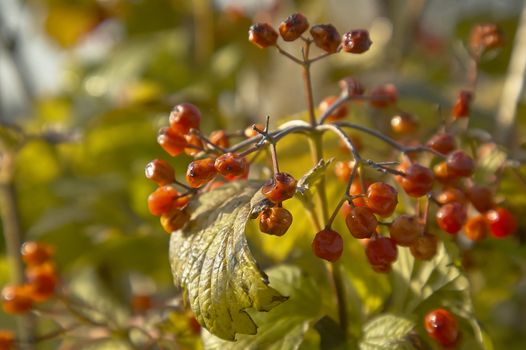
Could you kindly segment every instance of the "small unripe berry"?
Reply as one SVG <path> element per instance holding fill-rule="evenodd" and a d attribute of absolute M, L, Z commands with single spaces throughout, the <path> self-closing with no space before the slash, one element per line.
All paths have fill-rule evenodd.
<path fill-rule="evenodd" d="M 279 28 L 279 32 L 284 41 L 293 41 L 300 37 L 309 27 L 309 24 L 307 19 L 303 14 L 299 13 L 294 13 L 289 16 L 280 24 Z"/>
<path fill-rule="evenodd" d="M 44 243 L 32 241 L 28 241 L 23 244 L 21 248 L 21 252 L 22 258 L 25 263 L 30 266 L 40 265 L 49 261 L 54 253 L 54 248 L 50 245 Z"/>
<path fill-rule="evenodd" d="M 391 186 L 385 183 L 381 182 L 377 182 L 370 185 L 367 190 L 367 195 L 365 198 L 365 203 L 369 209 L 370 209 L 375 213 L 383 217 L 390 216 L 394 211 L 398 202 L 397 195 L 397 191 Z"/>
<path fill-rule="evenodd" d="M 326 119 L 328 122 L 342 119 L 346 117 L 348 112 L 347 106 L 344 104 L 342 104 L 336 108 Z M 324 100 L 320 102 L 318 108 L 321 114 L 323 114 L 335 103 L 338 98 L 337 96 L 329 96 L 324 99 Z"/>
<path fill-rule="evenodd" d="M 406 135 L 414 132 L 418 127 L 418 123 L 413 115 L 405 112 L 401 112 L 391 118 L 390 124 L 392 129 L 394 133 L 399 134 Z"/>
<path fill-rule="evenodd" d="M 342 38 L 342 47 L 343 51 L 350 53 L 359 54 L 366 52 L 370 47 L 372 45 L 372 41 L 370 39 L 368 30 L 357 29 L 359 30 L 354 30 L 350 32 L 345 33 Z"/>
<path fill-rule="evenodd" d="M 316 46 L 325 51 L 329 53 L 333 53 L 337 52 L 340 45 L 341 39 L 340 35 L 336 29 L 332 24 L 320 24 L 311 26 L 310 33 Z"/>
<path fill-rule="evenodd" d="M 263 185 L 261 191 L 265 196 L 269 200 L 274 203 L 279 203 L 285 200 L 292 198 L 295 192 L 296 188 L 296 181 L 293 176 L 287 173 L 281 172 L 277 173 Z"/>
<path fill-rule="evenodd" d="M 410 251 L 414 258 L 420 260 L 429 260 L 433 258 L 436 254 L 438 247 L 438 240 L 436 236 L 432 234 L 426 233 L 418 237 L 414 240 L 410 246 Z"/>
<path fill-rule="evenodd" d="M 462 118 L 464 117 L 468 117 L 470 113 L 470 108 L 471 102 L 473 97 L 471 92 L 467 91 L 460 91 L 459 95 L 458 95 L 454 105 L 453 107 L 452 114 L 455 120 L 456 119 Z"/>
<path fill-rule="evenodd" d="M 405 176 L 400 176 L 397 178 L 405 192 L 410 196 L 415 197 L 420 197 L 426 194 L 432 190 L 433 184 L 434 176 L 432 171 L 428 168 L 416 163 L 414 163 L 405 169 Z"/>
<path fill-rule="evenodd" d="M 317 233 L 312 243 L 312 248 L 315 255 L 320 258 L 331 262 L 335 261 L 339 259 L 343 251 L 343 240 L 338 232 L 329 229 L 325 229 Z"/>
<path fill-rule="evenodd" d="M 437 133 L 431 137 L 427 143 L 427 146 L 440 153 L 446 155 L 453 151 L 456 147 L 456 143 L 455 139 L 453 135 L 448 133 Z"/>
<path fill-rule="evenodd" d="M 436 219 L 439 227 L 448 233 L 452 234 L 456 234 L 463 226 L 467 219 L 467 212 L 465 206 L 457 202 L 453 202 L 444 205 L 440 207 L 436 214 Z"/>
<path fill-rule="evenodd" d="M 217 171 L 214 165 L 214 160 L 210 158 L 206 158 L 204 159 L 196 160 L 190 163 L 188 166 L 186 174 L 186 180 L 190 187 L 194 188 L 198 188 L 202 186 L 207 183 L 215 177 Z"/>
<path fill-rule="evenodd" d="M 183 152 L 185 147 L 187 143 L 183 135 L 181 135 L 174 131 L 173 129 L 165 127 L 160 129 L 157 138 L 158 143 L 168 154 L 172 156 L 176 156 Z"/>
<path fill-rule="evenodd" d="M 373 267 L 376 267 L 377 272 L 388 272 L 392 263 L 396 261 L 397 257 L 397 248 L 395 242 L 390 238 L 379 236 L 370 239 L 367 243 L 366 250 L 365 250 L 368 260 Z"/>
<path fill-rule="evenodd" d="M 145 174 L 146 178 L 155 182 L 160 186 L 166 185 L 172 183 L 175 179 L 175 172 L 172 166 L 167 162 L 163 160 L 159 159 L 155 159 L 147 164 L 145 168 Z"/>
<path fill-rule="evenodd" d="M 365 207 L 355 207 L 350 210 L 350 213 L 346 216 L 345 221 L 348 228 L 352 236 L 359 239 L 370 238 L 375 231 L 378 225 L 377 219 L 373 213 L 369 208 Z"/>
<path fill-rule="evenodd" d="M 218 173 L 224 176 L 239 176 L 245 173 L 249 165 L 245 157 L 241 157 L 236 154 L 232 153 L 226 153 L 216 158 L 214 165 Z"/>
<path fill-rule="evenodd" d="M 160 223 L 163 228 L 167 233 L 171 233 L 180 229 L 184 227 L 189 220 L 190 219 L 190 215 L 186 209 L 173 209 L 167 213 L 163 214 L 160 219 Z"/>
<path fill-rule="evenodd" d="M 274 46 L 277 42 L 278 37 L 278 33 L 269 24 L 265 23 L 259 23 L 252 25 L 249 29 L 249 41 L 261 48 L 266 48 L 270 46 Z"/>
<path fill-rule="evenodd" d="M 473 217 L 469 218 L 464 226 L 464 233 L 467 238 L 473 241 L 479 241 L 485 238 L 488 234 L 490 229 L 488 223 L 486 219 L 483 215 L 478 215 Z"/>
<path fill-rule="evenodd" d="M 424 322 L 425 328 L 428 334 L 440 344 L 445 347 L 450 347 L 456 344 L 459 334 L 457 319 L 448 311 L 444 309 L 436 309 L 425 315 Z"/>
<path fill-rule="evenodd" d="M 398 245 L 405 246 L 410 246 L 420 235 L 421 237 L 422 228 L 418 220 L 415 216 L 407 215 L 401 215 L 395 219 L 389 227 L 390 236 Z"/>
<path fill-rule="evenodd" d="M 201 114 L 199 110 L 195 105 L 188 103 L 182 103 L 175 106 L 172 111 L 169 117 L 170 127 L 172 129 L 177 133 L 182 135 L 188 133 L 192 128 L 197 129 L 199 128 L 201 118 Z"/>
<path fill-rule="evenodd" d="M 475 164 L 472 158 L 465 153 L 464 151 L 460 150 L 456 150 L 449 154 L 446 160 L 447 168 L 450 175 L 457 177 L 468 177 L 472 175 L 475 168 Z"/>
<path fill-rule="evenodd" d="M 473 185 L 466 190 L 467 196 L 472 204 L 475 208 L 475 209 L 481 213 L 485 213 L 487 211 L 491 209 L 495 206 L 494 199 L 494 194 L 492 190 L 488 187 L 481 186 L 477 185 Z"/>
<path fill-rule="evenodd" d="M 228 136 L 224 130 L 218 130 L 214 131 L 210 134 L 209 139 L 211 143 L 222 148 L 227 148 L 231 145 L 230 144 Z"/>
<path fill-rule="evenodd" d="M 376 108 L 385 108 L 390 106 L 396 104 L 397 100 L 398 94 L 397 90 L 395 86 L 391 84 L 384 84 L 386 85 L 381 85 L 372 90 L 370 94 L 371 96 L 370 105 Z"/>
<path fill-rule="evenodd" d="M 513 214 L 506 209 L 501 207 L 499 207 L 488 211 L 485 215 L 486 219 L 489 224 L 491 234 L 497 238 L 503 238 L 508 236 L 514 233 L 517 229 L 517 222 Z"/>
<path fill-rule="evenodd" d="M 32 308 L 33 304 L 33 300 L 31 296 L 31 289 L 32 289 L 30 285 L 24 284 L 26 285 L 8 285 L 3 288 L 1 294 L 3 308 L 6 313 L 13 314 L 20 314 L 28 312 Z"/>
<path fill-rule="evenodd" d="M 271 235 L 280 236 L 284 235 L 292 223 L 293 218 L 291 213 L 286 209 L 282 207 L 272 207 L 264 210 L 260 213 L 258 218 L 259 226 L 260 231 Z"/>

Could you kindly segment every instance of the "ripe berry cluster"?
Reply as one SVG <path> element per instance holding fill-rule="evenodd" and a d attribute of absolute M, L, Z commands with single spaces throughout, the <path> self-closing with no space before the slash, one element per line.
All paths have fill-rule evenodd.
<path fill-rule="evenodd" d="M 2 305 L 5 312 L 11 314 L 22 314 L 31 310 L 34 302 L 44 302 L 51 298 L 54 294 L 58 282 L 58 278 L 55 266 L 52 260 L 53 248 L 47 244 L 31 241 L 24 243 L 21 249 L 21 253 L 23 260 L 26 264 L 25 270 L 27 282 L 23 284 L 14 284 L 6 285 L 2 290 L 1 295 Z"/>

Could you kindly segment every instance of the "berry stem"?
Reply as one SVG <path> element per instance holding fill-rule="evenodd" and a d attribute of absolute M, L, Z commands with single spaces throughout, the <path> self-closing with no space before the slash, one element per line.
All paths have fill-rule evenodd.
<path fill-rule="evenodd" d="M 200 130 L 196 129 L 191 129 L 190 133 L 197 135 L 203 142 L 204 143 L 208 145 L 213 151 L 217 153 L 222 154 L 226 153 L 224 148 L 221 147 L 211 142 Z M 201 147 L 197 147 L 193 146 L 196 148 L 200 148 Z M 201 148 L 203 151 L 205 150 Z"/>
<path fill-rule="evenodd" d="M 300 65 L 304 65 L 304 63 L 300 60 L 288 52 L 283 49 L 277 44 L 275 46 L 279 53 L 283 55 L 294 62 Z"/>

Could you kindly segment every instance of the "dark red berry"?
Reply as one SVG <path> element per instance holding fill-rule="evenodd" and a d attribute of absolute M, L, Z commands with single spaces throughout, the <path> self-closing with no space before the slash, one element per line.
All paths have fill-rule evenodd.
<path fill-rule="evenodd" d="M 168 162 L 159 159 L 155 159 L 147 164 L 145 168 L 145 174 L 146 178 L 155 182 L 161 186 L 169 184 L 175 181 L 175 172 L 172 166 Z"/>
<path fill-rule="evenodd" d="M 391 186 L 385 183 L 381 182 L 377 182 L 370 185 L 367 190 L 367 195 L 365 198 L 365 202 L 366 206 L 374 212 L 374 213 L 384 217 L 389 216 L 393 213 L 395 209 L 398 202 L 397 195 L 397 191 Z"/>
<path fill-rule="evenodd" d="M 320 258 L 333 262 L 339 259 L 343 251 L 343 240 L 338 232 L 329 229 L 325 229 L 317 233 L 312 243 L 312 248 L 315 255 Z"/>
<path fill-rule="evenodd" d="M 405 169 L 405 176 L 401 176 L 397 178 L 405 192 L 410 196 L 415 197 L 420 197 L 426 194 L 432 190 L 433 184 L 434 176 L 432 171 L 428 168 L 414 162 Z"/>
<path fill-rule="evenodd" d="M 310 33 L 316 46 L 325 51 L 329 53 L 333 53 L 337 52 L 340 45 L 341 39 L 340 35 L 334 26 L 330 24 L 320 24 L 311 26 Z"/>
<path fill-rule="evenodd" d="M 468 177 L 472 175 L 475 168 L 475 164 L 472 158 L 465 153 L 464 151 L 460 150 L 456 150 L 448 155 L 446 161 L 448 173 L 455 177 Z"/>
<path fill-rule="evenodd" d="M 437 133 L 431 137 L 427 143 L 427 146 L 436 151 L 442 154 L 446 155 L 456 149 L 456 143 L 455 139 L 453 135 L 448 133 Z"/>
<path fill-rule="evenodd" d="M 277 42 L 278 37 L 278 33 L 269 24 L 265 23 L 259 23 L 252 25 L 249 29 L 249 41 L 261 48 L 266 48 L 270 46 L 274 46 Z"/>
<path fill-rule="evenodd" d="M 489 224 L 491 234 L 497 238 L 503 238 L 508 236 L 514 233 L 517 229 L 517 222 L 514 216 L 511 212 L 504 208 L 500 207 L 487 211 L 485 214 L 486 219 Z"/>
<path fill-rule="evenodd" d="M 470 107 L 472 99 L 472 93 L 468 91 L 460 91 L 460 92 L 453 107 L 452 114 L 455 119 L 463 118 L 464 117 L 468 117 L 470 113 Z"/>
<path fill-rule="evenodd" d="M 50 245 L 44 243 L 32 241 L 28 241 L 23 244 L 21 248 L 21 253 L 23 261 L 29 266 L 33 266 L 40 265 L 49 261 L 54 253 L 54 248 Z"/>
<path fill-rule="evenodd" d="M 366 207 L 355 207 L 350 210 L 350 213 L 346 216 L 345 221 L 348 228 L 352 236 L 359 239 L 370 238 L 376 230 L 378 223 L 376 217 L 370 209 Z"/>
<path fill-rule="evenodd" d="M 413 115 L 405 112 L 401 112 L 396 115 L 392 117 L 390 122 L 393 132 L 397 134 L 406 135 L 415 132 L 418 127 L 418 122 Z"/>
<path fill-rule="evenodd" d="M 378 108 L 385 108 L 390 106 L 396 104 L 397 100 L 398 94 L 397 90 L 395 86 L 391 84 L 386 84 L 377 87 L 371 91 L 371 98 L 370 102 L 371 106 Z"/>
<path fill-rule="evenodd" d="M 368 30 L 357 29 L 359 30 L 354 30 L 350 32 L 345 33 L 342 38 L 342 47 L 343 51 L 350 53 L 359 54 L 366 52 L 370 47 L 372 45 L 372 41 L 370 39 Z"/>
<path fill-rule="evenodd" d="M 236 154 L 232 153 L 227 153 L 218 157 L 215 161 L 214 165 L 218 173 L 224 176 L 239 176 L 245 173 L 249 165 L 245 157 L 241 157 Z"/>
<path fill-rule="evenodd" d="M 448 233 L 452 234 L 456 234 L 463 226 L 467 219 L 467 212 L 465 206 L 457 202 L 453 202 L 444 205 L 440 207 L 436 214 L 436 219 L 439 227 Z"/>
<path fill-rule="evenodd" d="M 342 104 L 336 108 L 326 119 L 328 122 L 342 119 L 346 117 L 348 112 L 347 106 L 344 104 Z M 329 96 L 324 99 L 324 100 L 320 102 L 318 108 L 321 114 L 323 114 L 335 103 L 338 98 L 337 96 Z"/>
<path fill-rule="evenodd" d="M 492 190 L 488 187 L 476 185 L 473 185 L 466 190 L 466 194 L 470 201 L 477 211 L 481 213 L 485 213 L 487 211 L 491 209 L 495 206 L 494 199 L 494 194 Z"/>
<path fill-rule="evenodd" d="M 281 172 L 276 174 L 264 184 L 261 190 L 267 199 L 274 203 L 279 203 L 285 200 L 292 198 L 295 192 L 296 188 L 296 181 L 293 176 L 287 173 Z"/>
<path fill-rule="evenodd" d="M 170 128 L 181 135 L 186 134 L 193 128 L 198 129 L 200 124 L 201 114 L 198 108 L 192 104 L 188 103 L 182 103 L 175 106 L 172 111 L 169 117 Z"/>
<path fill-rule="evenodd" d="M 456 344 L 459 334 L 458 324 L 456 318 L 448 311 L 444 309 L 435 309 L 425 315 L 424 322 L 425 328 L 428 334 L 436 341 L 444 347 L 450 347 Z"/>
<path fill-rule="evenodd" d="M 190 163 L 188 166 L 186 174 L 186 180 L 190 187 L 194 188 L 198 188 L 202 186 L 207 183 L 215 177 L 217 171 L 214 164 L 215 162 L 213 159 L 209 158 L 204 159 L 196 160 Z"/>
<path fill-rule="evenodd" d="M 405 246 L 409 246 L 421 235 L 422 231 L 422 227 L 418 220 L 415 216 L 407 215 L 401 215 L 395 219 L 389 227 L 390 236 L 398 245 Z"/>
<path fill-rule="evenodd" d="M 473 241 L 479 241 L 485 238 L 488 234 L 490 230 L 488 223 L 486 219 L 483 215 L 478 215 L 468 219 L 464 226 L 464 233 L 467 238 Z"/>
<path fill-rule="evenodd" d="M 410 251 L 414 258 L 420 260 L 428 260 L 432 259 L 435 255 L 437 251 L 438 247 L 438 240 L 436 236 L 428 233 L 426 233 L 416 238 L 411 244 L 410 247 Z"/>
<path fill-rule="evenodd" d="M 300 37 L 309 27 L 309 24 L 307 19 L 303 14 L 299 13 L 295 13 L 290 15 L 280 24 L 279 28 L 279 32 L 284 41 L 293 41 Z"/>
<path fill-rule="evenodd" d="M 186 145 L 186 141 L 183 135 L 181 135 L 174 131 L 173 129 L 165 127 L 160 129 L 158 134 L 157 141 L 160 146 L 171 156 L 176 156 L 183 152 Z"/>
<path fill-rule="evenodd" d="M 286 209 L 282 207 L 272 207 L 264 210 L 260 213 L 258 218 L 260 231 L 271 235 L 280 236 L 284 235 L 292 223 L 293 218 L 291 213 Z"/>
<path fill-rule="evenodd" d="M 343 93 L 344 92 L 350 96 L 359 96 L 363 95 L 365 90 L 363 86 L 359 81 L 354 78 L 350 77 L 347 77 L 339 81 L 339 86 Z"/>
<path fill-rule="evenodd" d="M 390 238 L 385 237 L 381 236 L 377 236 L 370 239 L 367 243 L 365 251 L 368 260 L 373 267 L 377 267 L 374 269 L 380 272 L 386 272 L 390 270 L 390 266 L 397 258 L 397 248 L 395 242 Z"/>

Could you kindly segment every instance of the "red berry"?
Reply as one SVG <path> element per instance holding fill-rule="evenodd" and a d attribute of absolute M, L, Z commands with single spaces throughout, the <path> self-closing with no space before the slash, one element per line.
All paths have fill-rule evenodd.
<path fill-rule="evenodd" d="M 469 218 L 464 226 L 464 233 L 467 238 L 473 241 L 479 241 L 485 238 L 488 234 L 490 229 L 488 223 L 486 219 L 483 215 L 478 215 L 473 217 Z"/>
<path fill-rule="evenodd" d="M 494 193 L 490 188 L 482 186 L 477 185 L 473 185 L 466 190 L 467 196 L 472 204 L 475 208 L 475 209 L 481 213 L 483 213 L 491 209 L 495 206 L 494 199 Z"/>
<path fill-rule="evenodd" d="M 267 23 L 259 23 L 252 25 L 249 29 L 249 41 L 251 42 L 260 48 L 266 48 L 270 46 L 274 46 L 277 42 L 278 36 L 277 32 Z"/>
<path fill-rule="evenodd" d="M 291 214 L 287 209 L 280 207 L 272 207 L 264 210 L 260 213 L 258 218 L 260 231 L 271 235 L 280 236 L 284 235 L 292 223 L 293 218 Z"/>
<path fill-rule="evenodd" d="M 497 238 L 503 238 L 508 236 L 514 233 L 517 229 L 517 222 L 514 216 L 511 212 L 504 208 L 500 207 L 487 211 L 485 214 L 486 219 L 489 224 L 491 234 Z"/>
<path fill-rule="evenodd" d="M 401 112 L 396 115 L 392 117 L 390 122 L 393 132 L 397 134 L 401 134 L 406 135 L 415 132 L 418 127 L 418 123 L 414 116 L 405 112 Z"/>
<path fill-rule="evenodd" d="M 316 46 L 325 51 L 329 53 L 333 53 L 337 52 L 341 41 L 340 35 L 334 26 L 330 24 L 319 24 L 311 27 L 310 33 Z"/>
<path fill-rule="evenodd" d="M 438 240 L 436 236 L 428 233 L 426 233 L 416 238 L 411 244 L 410 247 L 410 251 L 414 258 L 420 260 L 429 260 L 434 257 L 437 251 L 438 245 Z"/>
<path fill-rule="evenodd" d="M 446 161 L 448 172 L 451 176 L 458 177 L 468 177 L 472 175 L 474 171 L 475 165 L 473 159 L 469 156 L 462 150 L 456 150 L 449 154 Z"/>
<path fill-rule="evenodd" d="M 245 157 L 240 157 L 236 154 L 232 153 L 227 153 L 218 157 L 215 161 L 214 165 L 218 173 L 224 176 L 240 176 L 246 172 L 249 165 Z"/>
<path fill-rule="evenodd" d="M 396 104 L 397 100 L 397 94 L 398 96 L 397 90 L 395 86 L 391 84 L 382 85 L 377 87 L 371 91 L 371 98 L 370 102 L 371 106 L 378 108 L 385 108 L 390 106 Z"/>
<path fill-rule="evenodd" d="M 381 236 L 377 236 L 370 239 L 367 244 L 365 251 L 368 260 L 375 270 L 379 272 L 386 272 L 390 270 L 390 266 L 397 258 L 397 248 L 395 242 L 390 238 L 385 237 Z"/>
<path fill-rule="evenodd" d="M 137 294 L 132 296 L 131 304 L 132 308 L 135 312 L 140 313 L 150 310 L 153 306 L 153 301 L 151 295 L 147 294 Z"/>
<path fill-rule="evenodd" d="M 339 81 L 339 86 L 342 91 L 342 92 L 346 92 L 348 96 L 358 96 L 363 95 L 365 90 L 363 86 L 359 81 L 354 78 L 350 77 L 347 77 Z"/>
<path fill-rule="evenodd" d="M 158 144 L 171 156 L 176 156 L 183 152 L 186 145 L 186 141 L 183 135 L 179 134 L 170 128 L 160 128 L 157 140 Z"/>
<path fill-rule="evenodd" d="M 445 347 L 450 347 L 456 344 L 459 334 L 458 324 L 456 318 L 448 311 L 444 309 L 435 309 L 425 315 L 424 322 L 425 328 L 428 334 L 440 344 Z"/>
<path fill-rule="evenodd" d="M 195 134 L 188 134 L 183 136 L 186 142 L 186 147 L 184 148 L 184 152 L 189 155 L 191 156 L 195 156 L 196 155 L 204 149 L 204 145 L 203 142 L 199 136 Z"/>
<path fill-rule="evenodd" d="M 464 117 L 468 117 L 470 113 L 470 105 L 472 100 L 472 96 L 471 92 L 467 91 L 460 91 L 460 92 L 454 105 L 452 112 L 453 117 L 456 119 L 462 118 Z"/>
<path fill-rule="evenodd" d="M 155 182 L 160 186 L 166 185 L 174 182 L 175 178 L 175 172 L 172 166 L 168 162 L 159 159 L 155 159 L 147 164 L 145 168 L 145 174 L 146 178 Z"/>
<path fill-rule="evenodd" d="M 329 229 L 325 229 L 317 233 L 312 243 L 312 248 L 315 255 L 320 258 L 333 262 L 339 259 L 343 251 L 343 240 L 338 232 Z"/>
<path fill-rule="evenodd" d="M 21 253 L 23 261 L 28 265 L 31 266 L 39 265 L 48 262 L 54 254 L 54 248 L 50 245 L 44 243 L 32 241 L 28 241 L 23 244 L 21 248 Z"/>
<path fill-rule="evenodd" d="M 381 182 L 378 182 L 371 184 L 367 190 L 367 195 L 365 198 L 365 203 L 369 209 L 371 209 L 374 213 L 384 217 L 390 216 L 394 211 L 398 202 L 397 195 L 397 191 L 391 186 L 385 183 Z"/>
<path fill-rule="evenodd" d="M 181 209 L 173 209 L 168 212 L 163 214 L 160 219 L 160 223 L 163 228 L 167 233 L 171 233 L 180 229 L 184 227 L 189 220 L 190 219 L 190 215 L 186 209 L 187 208 Z"/>
<path fill-rule="evenodd" d="M 284 41 L 293 41 L 300 37 L 304 32 L 308 29 L 309 25 L 307 18 L 303 14 L 299 13 L 294 13 L 289 16 L 280 24 L 279 28 L 279 32 Z"/>
<path fill-rule="evenodd" d="M 420 197 L 426 194 L 431 191 L 433 184 L 434 176 L 432 171 L 428 168 L 416 163 L 414 163 L 405 169 L 405 176 L 401 176 L 397 178 L 405 192 L 410 196 L 415 197 Z"/>
<path fill-rule="evenodd" d="M 366 52 L 370 47 L 372 45 L 372 41 L 370 39 L 368 30 L 357 29 L 359 30 L 354 30 L 350 32 L 345 33 L 342 38 L 342 47 L 343 51 L 350 53 L 359 54 Z"/>
<path fill-rule="evenodd" d="M 182 103 L 175 106 L 172 111 L 169 117 L 170 128 L 181 135 L 186 134 L 192 129 L 198 129 L 200 124 L 201 114 L 198 108 L 192 104 L 188 103 Z"/>
<path fill-rule="evenodd" d="M 352 183 L 349 190 L 349 195 L 352 196 L 360 195 L 366 193 L 367 189 L 369 188 L 371 184 L 369 181 L 365 181 L 365 189 L 362 188 L 362 184 L 359 178 L 357 177 L 356 176 Z M 356 206 L 364 206 L 366 205 L 365 201 L 365 197 L 360 197 L 352 200 L 352 203 Z"/>
<path fill-rule="evenodd" d="M 466 198 L 464 194 L 460 189 L 452 187 L 448 187 L 439 193 L 436 197 L 437 202 L 441 204 L 442 205 L 454 202 L 457 202 L 463 204 L 466 202 Z"/>
<path fill-rule="evenodd" d="M 422 227 L 418 220 L 415 216 L 407 215 L 401 215 L 395 219 L 389 227 L 390 236 L 398 245 L 405 246 L 410 246 L 420 235 L 421 237 Z"/>
<path fill-rule="evenodd" d="M 295 192 L 296 188 L 296 181 L 293 176 L 287 173 L 281 172 L 276 174 L 264 184 L 261 190 L 267 199 L 274 203 L 279 203 L 285 200 L 292 198 Z"/>
<path fill-rule="evenodd" d="M 346 104 L 342 104 L 337 108 L 330 114 L 326 120 L 329 122 L 345 118 L 347 114 L 348 110 Z M 318 108 L 321 114 L 324 114 L 335 102 L 338 98 L 337 96 L 329 96 L 324 99 L 324 100 L 320 102 Z"/>
<path fill-rule="evenodd" d="M 353 207 L 350 211 L 345 220 L 348 228 L 352 236 L 359 239 L 370 238 L 376 230 L 378 223 L 376 217 L 370 209 L 366 207 Z"/>
<path fill-rule="evenodd" d="M 42 302 L 47 300 L 54 295 L 55 289 L 58 282 L 58 277 L 54 265 L 50 263 L 46 263 L 41 265 L 31 267 L 26 270 L 26 274 L 28 281 L 29 286 L 31 286 L 31 296 L 34 301 Z"/>
<path fill-rule="evenodd" d="M 334 171 L 336 176 L 340 181 L 345 182 L 345 183 L 349 181 L 354 163 L 353 161 L 339 161 L 335 163 Z"/>
<path fill-rule="evenodd" d="M 435 178 L 436 179 L 440 182 L 446 184 L 450 183 L 457 179 L 457 177 L 452 174 L 449 169 L 445 160 L 437 164 L 433 167 L 433 171 Z"/>
<path fill-rule="evenodd" d="M 216 162 L 210 158 L 206 158 L 204 159 L 196 160 L 190 163 L 188 166 L 186 174 L 186 180 L 190 187 L 194 188 L 198 188 L 202 186 L 207 183 L 215 177 L 217 171 L 214 164 Z"/>
<path fill-rule="evenodd" d="M 174 206 L 177 198 L 179 194 L 176 188 L 170 185 L 165 185 L 167 186 L 162 186 L 156 189 L 153 193 L 149 195 L 148 200 L 148 208 L 151 214 L 155 216 L 159 216 L 171 210 Z"/>
<path fill-rule="evenodd" d="M 467 219 L 467 212 L 465 206 L 457 202 L 453 202 L 444 205 L 440 207 L 436 214 L 436 219 L 439 227 L 448 233 L 452 234 L 456 234 L 463 226 Z"/>
<path fill-rule="evenodd" d="M 437 133 L 431 137 L 431 139 L 427 142 L 427 146 L 440 153 L 446 155 L 453 151 L 456 147 L 456 143 L 455 139 L 453 135 L 448 133 Z"/>
<path fill-rule="evenodd" d="M 3 308 L 6 313 L 13 314 L 20 314 L 28 312 L 32 308 L 33 304 L 33 300 L 31 296 L 31 286 L 26 284 L 27 285 L 8 285 L 3 288 L 1 293 Z"/>
<path fill-rule="evenodd" d="M 210 134 L 209 139 L 211 143 L 222 148 L 227 148 L 231 145 L 230 144 L 228 136 L 224 130 L 218 130 L 214 131 Z"/>

